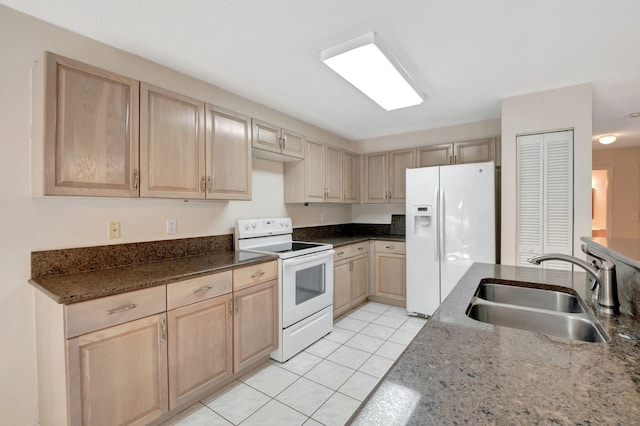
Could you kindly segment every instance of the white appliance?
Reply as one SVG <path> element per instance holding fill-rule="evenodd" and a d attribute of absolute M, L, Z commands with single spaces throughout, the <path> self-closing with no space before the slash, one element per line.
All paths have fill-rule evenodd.
<path fill-rule="evenodd" d="M 279 347 L 271 353 L 271 358 L 283 363 L 333 330 L 333 259 L 334 251 L 331 244 L 292 241 L 292 223 L 290 218 L 271 218 L 265 219 L 239 220 L 236 225 L 235 234 L 235 246 L 237 250 L 253 253 L 272 254 L 278 255 L 279 281 Z"/>
<path fill-rule="evenodd" d="M 406 169 L 406 309 L 409 314 L 423 316 L 432 315 L 473 262 L 495 263 L 495 166 L 493 162 Z"/>

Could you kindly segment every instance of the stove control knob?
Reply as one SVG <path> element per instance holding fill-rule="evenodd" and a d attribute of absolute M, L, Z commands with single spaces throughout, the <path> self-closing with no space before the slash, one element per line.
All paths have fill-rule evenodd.
<path fill-rule="evenodd" d="M 281 222 L 280 220 L 280 225 L 281 227 L 285 227 L 285 225 L 286 221 L 282 220 Z"/>
<path fill-rule="evenodd" d="M 252 229 L 256 229 L 257 225 L 255 222 L 250 225 L 254 228 Z"/>
<path fill-rule="evenodd" d="M 248 223 L 245 223 L 244 228 L 247 230 L 249 230 L 250 226 Z"/>

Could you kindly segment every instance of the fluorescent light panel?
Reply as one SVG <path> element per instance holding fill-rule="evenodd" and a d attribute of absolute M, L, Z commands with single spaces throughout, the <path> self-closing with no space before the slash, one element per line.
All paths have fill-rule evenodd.
<path fill-rule="evenodd" d="M 421 104 L 423 99 L 408 81 L 408 76 L 390 53 L 386 53 L 384 48 L 376 37 L 375 33 L 371 32 L 341 44 L 321 51 L 321 60 L 333 70 L 383 108 L 388 111 Z"/>

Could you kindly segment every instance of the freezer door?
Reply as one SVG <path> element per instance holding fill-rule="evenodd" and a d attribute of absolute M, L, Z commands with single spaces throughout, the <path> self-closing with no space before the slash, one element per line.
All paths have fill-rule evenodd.
<path fill-rule="evenodd" d="M 446 298 L 462 276 L 474 262 L 495 263 L 495 166 L 493 162 L 446 166 L 440 167 L 440 213 L 443 218 L 440 229 L 441 239 L 440 247 L 441 255 L 441 303 Z"/>
<path fill-rule="evenodd" d="M 439 167 L 406 169 L 406 308 L 408 313 L 432 315 L 439 306 L 440 298 L 438 250 L 438 223 L 437 206 L 439 187 Z"/>

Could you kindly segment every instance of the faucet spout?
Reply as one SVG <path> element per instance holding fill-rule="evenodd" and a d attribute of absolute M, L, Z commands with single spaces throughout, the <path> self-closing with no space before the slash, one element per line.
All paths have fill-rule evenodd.
<path fill-rule="evenodd" d="M 598 303 L 598 310 L 603 313 L 612 315 L 620 313 L 620 306 L 617 294 L 617 285 L 615 269 L 615 265 L 612 261 L 598 256 L 590 252 L 583 245 L 583 251 L 597 260 L 592 264 L 572 256 L 554 253 L 544 254 L 527 259 L 529 263 L 540 265 L 543 261 L 556 260 L 564 261 L 579 266 L 594 278 L 594 284 L 591 288 L 592 292 L 598 285 L 598 291 L 597 295 Z"/>
<path fill-rule="evenodd" d="M 572 256 L 562 254 L 552 253 L 544 254 L 527 259 L 528 262 L 539 266 L 542 262 L 552 260 L 559 260 L 568 262 L 573 264 L 579 266 L 587 272 L 599 283 L 601 283 L 601 277 L 600 270 L 583 260 Z"/>

